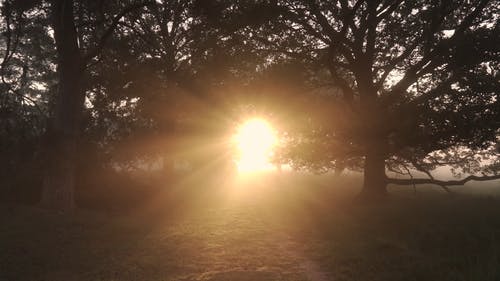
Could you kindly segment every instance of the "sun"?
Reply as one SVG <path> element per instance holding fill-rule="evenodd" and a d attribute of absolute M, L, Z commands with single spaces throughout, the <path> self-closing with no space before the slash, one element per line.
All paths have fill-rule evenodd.
<path fill-rule="evenodd" d="M 262 119 L 258 118 L 254 118 L 247 121 L 240 126 L 234 138 L 235 143 L 237 147 L 237 157 L 236 162 L 239 172 L 247 172 L 269 170 L 273 168 L 271 161 L 274 146 L 276 145 L 277 141 L 276 133 L 269 123 Z"/>

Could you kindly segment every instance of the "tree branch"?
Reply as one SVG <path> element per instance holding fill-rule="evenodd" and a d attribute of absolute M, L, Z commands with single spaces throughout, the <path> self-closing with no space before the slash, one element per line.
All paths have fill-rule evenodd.
<path fill-rule="evenodd" d="M 404 1 L 401 0 L 395 0 L 397 1 L 390 2 L 385 5 L 379 10 L 377 12 L 377 22 L 379 22 L 386 18 L 389 15 L 394 11 L 395 11 L 398 6 Z"/>
<path fill-rule="evenodd" d="M 431 178 L 425 179 L 423 178 L 405 179 L 387 178 L 387 183 L 392 184 L 402 185 L 425 184 L 433 184 L 441 186 L 463 185 L 470 181 L 487 181 L 500 179 L 500 173 L 495 175 L 487 176 L 480 176 L 472 175 L 460 180 L 450 180 L 446 181 L 442 180 L 438 180 Z"/>
<path fill-rule="evenodd" d="M 432 175 L 430 171 L 427 170 L 415 161 L 410 161 L 415 168 L 419 171 L 425 173 L 431 180 L 435 180 L 434 176 Z M 447 192 L 451 194 L 452 193 L 450 189 L 445 185 L 441 184 L 437 184 L 441 187 Z M 413 183 L 414 189 L 416 184 L 417 183 Z M 413 180 L 414 178 L 412 177 L 411 179 Z"/>
<path fill-rule="evenodd" d="M 340 33 L 341 36 L 345 36 L 347 33 L 349 26 L 351 27 L 353 33 L 355 33 L 357 29 L 357 28 L 354 22 L 354 18 L 357 11 L 364 1 L 363 0 L 359 0 L 353 5 L 352 9 L 349 9 L 349 6 L 347 1 L 341 1 L 342 11 L 344 15 L 342 21 L 344 24 Z"/>
<path fill-rule="evenodd" d="M 408 69 L 408 70 L 404 76 L 391 90 L 390 95 L 397 95 L 402 93 L 420 77 L 428 73 L 441 64 L 442 57 L 448 53 L 453 43 L 465 33 L 466 29 L 472 25 L 474 21 L 480 14 L 490 0 L 479 0 L 472 12 L 464 18 L 460 24 L 456 27 L 455 32 L 450 38 L 440 41 L 433 50 L 426 55 L 418 62 Z"/>
<path fill-rule="evenodd" d="M 380 79 L 376 82 L 375 83 L 375 87 L 378 91 L 383 85 L 383 84 L 392 70 L 400 63 L 402 62 L 411 55 L 416 48 L 420 43 L 419 40 L 414 40 L 416 41 L 409 46 L 398 56 L 393 59 L 386 65 L 382 67 L 383 73 Z"/>
<path fill-rule="evenodd" d="M 377 35 L 376 28 L 378 24 L 376 12 L 376 7 L 377 3 L 370 1 L 368 4 L 367 28 L 366 35 L 366 44 L 365 55 L 367 64 L 371 66 L 366 69 L 371 72 L 371 67 L 373 63 L 375 52 L 375 43 Z"/>
<path fill-rule="evenodd" d="M 330 24 L 328 20 L 325 16 L 321 11 L 318 5 L 315 0 L 306 0 L 310 8 L 312 13 L 316 18 L 318 22 L 321 27 L 327 34 L 331 41 L 330 45 L 333 47 L 338 48 L 345 57 L 349 62 L 355 61 L 352 55 L 352 51 L 348 47 L 346 38 L 340 33 L 335 30 Z"/>
<path fill-rule="evenodd" d="M 307 18 L 306 20 L 305 15 L 301 15 L 296 12 L 292 12 L 292 11 L 285 8 L 282 12 L 284 16 L 289 18 L 291 20 L 299 24 L 308 32 L 313 36 L 322 41 L 326 44 L 330 44 L 331 43 L 329 39 L 327 38 L 308 23 L 307 22 Z"/>
<path fill-rule="evenodd" d="M 331 62 L 328 63 L 328 68 L 331 76 L 334 82 L 335 83 L 342 89 L 344 100 L 350 104 L 353 100 L 355 94 L 352 88 L 347 81 L 343 78 L 341 76 L 337 71 L 335 67 Z"/>
<path fill-rule="evenodd" d="M 83 65 L 85 65 L 91 60 L 100 54 L 105 45 L 107 41 L 114 31 L 122 18 L 128 13 L 154 3 L 154 1 L 147 1 L 139 3 L 133 4 L 126 7 L 118 14 L 114 16 L 111 23 L 104 32 L 96 46 L 85 55 L 83 59 Z"/>

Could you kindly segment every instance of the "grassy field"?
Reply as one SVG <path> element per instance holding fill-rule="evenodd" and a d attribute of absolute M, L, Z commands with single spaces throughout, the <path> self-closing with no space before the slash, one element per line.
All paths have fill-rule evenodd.
<path fill-rule="evenodd" d="M 3 206 L 0 212 L 0 280 L 260 280 L 482 280 L 500 280 L 500 199 L 482 194 L 465 194 L 449 196 L 440 192 L 430 192 L 428 187 L 420 188 L 417 194 L 394 187 L 391 198 L 379 205 L 368 205 L 352 200 L 358 183 L 350 180 L 330 182 L 311 177 L 289 179 L 271 178 L 216 184 L 212 187 L 196 188 L 180 187 L 164 196 L 160 196 L 146 208 L 130 214 L 104 214 L 80 210 L 71 216 L 52 213 L 32 207 Z"/>

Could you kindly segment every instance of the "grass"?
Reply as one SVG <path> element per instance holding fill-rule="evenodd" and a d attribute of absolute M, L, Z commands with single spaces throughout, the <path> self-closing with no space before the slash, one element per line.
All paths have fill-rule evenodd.
<path fill-rule="evenodd" d="M 361 205 L 351 200 L 357 183 L 352 181 L 325 182 L 313 177 L 302 177 L 284 180 L 268 178 L 236 184 L 220 184 L 216 187 L 190 190 L 186 188 L 164 197 L 158 197 L 154 208 L 148 208 L 132 214 L 106 214 L 80 210 L 71 216 L 52 213 L 32 207 L 4 207 L 0 211 L 0 280 L 233 280 L 468 280 L 500 280 L 500 202 L 497 197 L 474 194 L 450 196 L 437 192 L 420 192 L 414 197 L 411 192 L 395 191 L 388 201 L 380 205 Z"/>

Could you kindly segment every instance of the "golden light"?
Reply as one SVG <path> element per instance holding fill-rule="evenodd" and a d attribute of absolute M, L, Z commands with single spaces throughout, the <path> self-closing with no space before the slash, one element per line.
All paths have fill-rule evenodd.
<path fill-rule="evenodd" d="M 234 138 L 238 151 L 237 166 L 239 172 L 247 172 L 269 170 L 274 168 L 271 162 L 270 163 L 273 149 L 277 142 L 277 138 L 275 132 L 268 122 L 259 118 L 249 120 L 240 126 Z"/>

